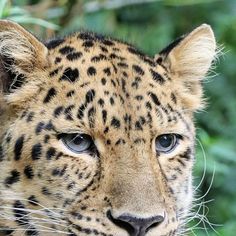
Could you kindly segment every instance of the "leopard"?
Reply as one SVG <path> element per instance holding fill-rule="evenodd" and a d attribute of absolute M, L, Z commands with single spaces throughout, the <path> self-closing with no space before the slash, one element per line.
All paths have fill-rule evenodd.
<path fill-rule="evenodd" d="M 195 161 L 195 146 L 196 142 L 195 113 L 204 107 L 205 101 L 202 83 L 211 69 L 216 57 L 216 40 L 211 26 L 203 24 L 173 41 L 169 45 L 152 56 L 146 54 L 133 45 L 111 37 L 83 30 L 64 36 L 43 41 L 17 23 L 7 20 L 0 20 L 0 27 L 0 173 L 0 235 L 21 236 L 65 235 L 76 236 L 94 235 L 105 236 L 173 236 L 188 235 L 188 219 L 195 194 L 193 180 L 193 169 Z"/>

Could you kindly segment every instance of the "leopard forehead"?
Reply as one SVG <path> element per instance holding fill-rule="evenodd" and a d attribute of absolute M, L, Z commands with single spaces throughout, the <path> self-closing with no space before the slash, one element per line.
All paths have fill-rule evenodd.
<path fill-rule="evenodd" d="M 51 67 L 48 73 L 49 80 L 47 84 L 42 87 L 42 98 L 44 106 L 55 106 L 54 117 L 59 118 L 58 112 L 63 113 L 63 118 L 70 120 L 76 119 L 89 129 L 93 128 L 93 132 L 105 132 L 110 126 L 119 130 L 121 127 L 126 134 L 130 130 L 139 130 L 144 132 L 143 125 L 148 125 L 150 129 L 159 128 L 158 132 L 163 132 L 168 125 L 169 131 L 177 122 L 181 109 L 181 102 L 178 101 L 178 85 L 174 88 L 171 84 L 171 79 L 166 68 L 158 63 L 152 58 L 145 55 L 132 46 L 118 41 L 87 33 L 79 33 L 62 40 L 58 39 L 50 42 L 46 45 L 49 49 L 49 57 L 52 61 Z M 153 128 L 152 122 L 156 123 Z M 56 104 L 61 105 L 55 107 Z"/>

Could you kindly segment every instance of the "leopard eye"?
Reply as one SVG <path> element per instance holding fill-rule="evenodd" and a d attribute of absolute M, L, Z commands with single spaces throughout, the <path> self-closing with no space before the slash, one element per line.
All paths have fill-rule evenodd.
<path fill-rule="evenodd" d="M 76 153 L 80 153 L 87 152 L 91 150 L 92 146 L 94 146 L 94 143 L 92 139 L 89 135 L 85 134 L 71 133 L 73 134 L 62 134 L 60 138 L 66 147 L 72 151 L 72 152 Z"/>
<path fill-rule="evenodd" d="M 167 153 L 173 150 L 177 146 L 178 142 L 178 136 L 175 134 L 165 134 L 158 136 L 155 141 L 155 145 L 156 151 L 164 153 Z"/>

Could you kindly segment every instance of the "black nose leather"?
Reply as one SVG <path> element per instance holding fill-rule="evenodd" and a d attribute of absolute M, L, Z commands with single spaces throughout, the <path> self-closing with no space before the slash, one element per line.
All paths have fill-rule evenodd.
<path fill-rule="evenodd" d="M 113 223 L 122 228 L 126 230 L 130 235 L 131 236 L 145 236 L 146 232 L 151 228 L 158 226 L 160 223 L 164 221 L 164 216 L 159 215 L 147 218 L 139 218 L 135 216 L 133 216 L 129 214 L 122 214 L 121 216 L 117 217 L 113 217 L 110 211 L 107 213 L 108 217 Z"/>

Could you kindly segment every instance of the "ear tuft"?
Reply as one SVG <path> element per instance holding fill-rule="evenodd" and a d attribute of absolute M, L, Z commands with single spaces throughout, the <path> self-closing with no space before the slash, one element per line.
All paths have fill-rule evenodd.
<path fill-rule="evenodd" d="M 214 35 L 212 30 L 210 26 L 206 24 L 204 24 L 194 29 L 191 33 L 184 37 L 179 38 L 170 45 L 165 49 L 161 51 L 161 52 L 157 57 L 162 56 L 164 61 L 168 64 L 170 71 L 186 79 L 202 79 L 206 74 L 210 67 L 213 60 L 216 55 L 216 44 Z"/>
<path fill-rule="evenodd" d="M 200 108 L 202 103 L 201 101 L 202 91 L 200 80 L 202 80 L 206 75 L 211 66 L 212 62 L 216 56 L 216 43 L 215 39 L 214 34 L 210 26 L 206 24 L 202 24 L 187 35 L 180 38 L 175 41 L 166 48 L 159 53 L 155 58 L 158 64 L 162 64 L 169 72 L 172 79 L 177 83 L 182 86 L 182 94 L 185 99 L 184 103 L 189 108 L 194 110 Z"/>
<path fill-rule="evenodd" d="M 23 28 L 19 25 L 13 22 L 5 20 L 0 20 L 0 81 L 3 87 L 8 87 L 17 81 L 18 82 L 22 80 L 28 74 L 38 69 L 40 70 L 44 68 L 48 65 L 47 54 L 48 52 L 46 47 L 30 33 Z"/>

